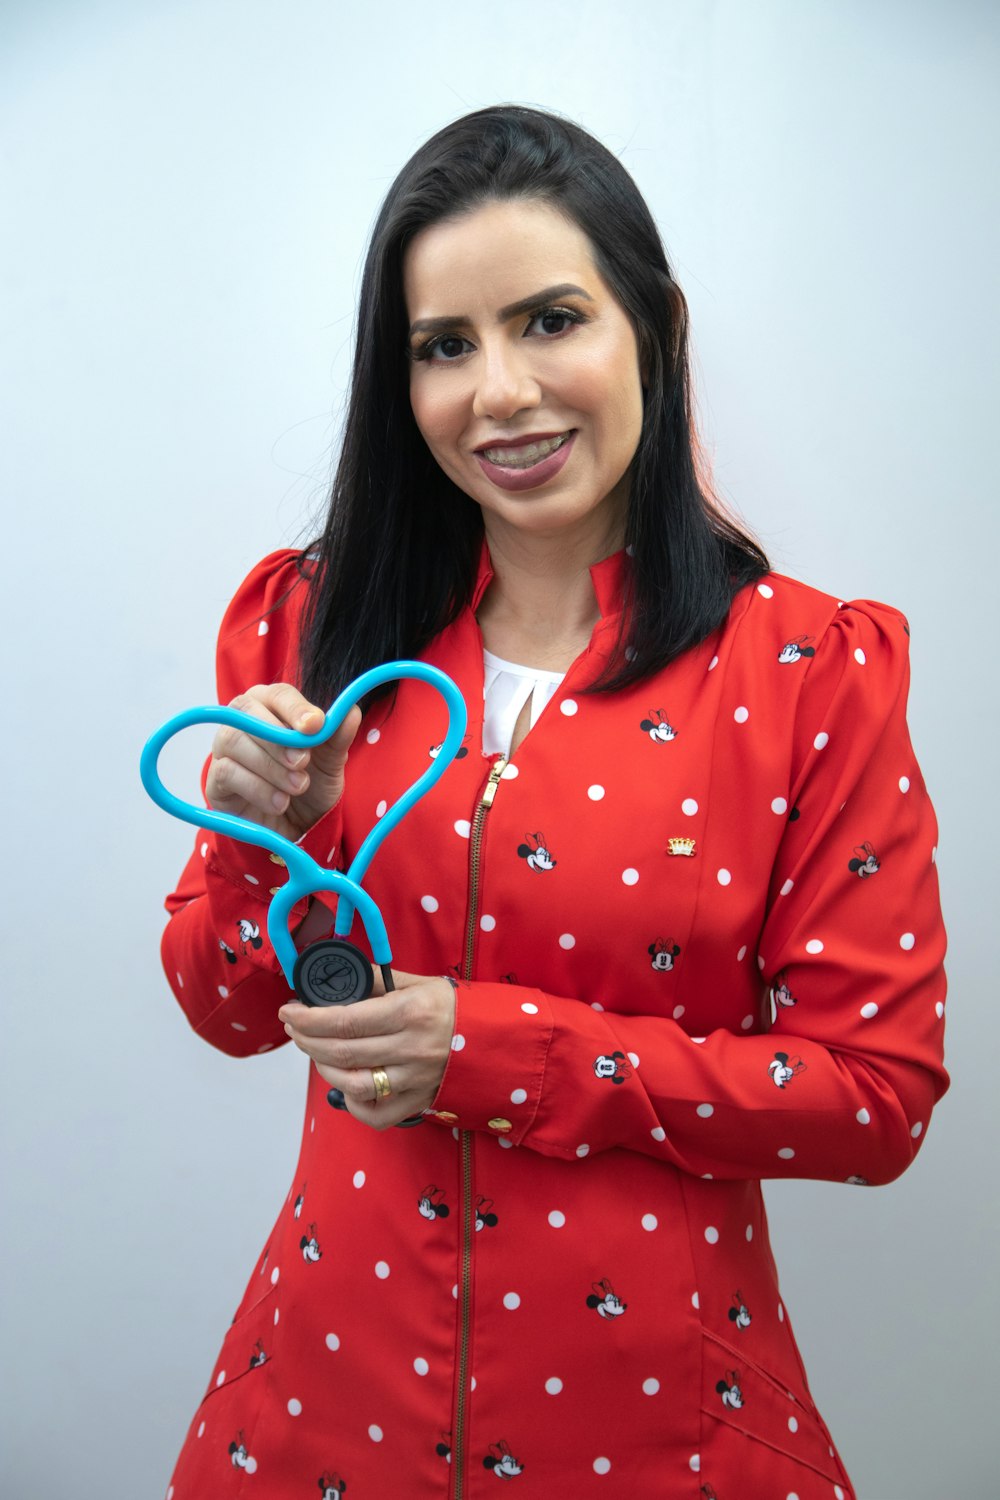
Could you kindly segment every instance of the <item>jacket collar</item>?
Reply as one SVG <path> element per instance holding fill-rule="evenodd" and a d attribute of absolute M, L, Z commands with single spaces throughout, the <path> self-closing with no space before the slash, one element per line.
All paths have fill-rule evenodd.
<path fill-rule="evenodd" d="M 589 570 L 601 616 L 605 619 L 618 613 L 621 608 L 626 566 L 628 562 L 626 551 L 622 549 L 591 566 Z M 476 581 L 471 602 L 471 611 L 475 613 L 494 574 L 487 542 L 484 537 L 481 548 Z"/>

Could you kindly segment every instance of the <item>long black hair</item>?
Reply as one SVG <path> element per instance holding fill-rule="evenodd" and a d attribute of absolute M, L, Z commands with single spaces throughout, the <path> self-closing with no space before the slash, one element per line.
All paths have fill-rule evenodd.
<path fill-rule="evenodd" d="M 597 267 L 635 327 L 646 386 L 640 442 L 632 464 L 625 539 L 631 550 L 619 653 L 591 690 L 610 690 L 640 679 L 702 640 L 722 622 L 738 589 L 767 571 L 768 561 L 758 544 L 723 513 L 704 472 L 693 419 L 687 346 L 688 312 L 650 212 L 633 180 L 615 156 L 577 124 L 535 109 L 501 104 L 467 115 L 440 130 L 415 153 L 393 182 L 375 223 L 362 277 L 352 382 L 343 442 L 324 531 L 302 560 L 311 585 L 301 645 L 302 690 L 315 702 L 326 704 L 360 672 L 381 661 L 417 655 L 470 602 L 483 533 L 480 508 L 437 467 L 410 409 L 403 271 L 405 247 L 422 228 L 491 202 L 524 199 L 550 204 L 576 223 L 590 241 Z"/>

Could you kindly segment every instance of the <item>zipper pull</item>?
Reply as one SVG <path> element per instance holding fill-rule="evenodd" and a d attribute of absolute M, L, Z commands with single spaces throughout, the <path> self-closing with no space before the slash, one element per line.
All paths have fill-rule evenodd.
<path fill-rule="evenodd" d="M 507 764 L 505 757 L 500 757 L 491 769 L 489 775 L 488 780 L 484 788 L 481 803 L 484 808 L 490 808 L 495 797 L 499 780 Z"/>

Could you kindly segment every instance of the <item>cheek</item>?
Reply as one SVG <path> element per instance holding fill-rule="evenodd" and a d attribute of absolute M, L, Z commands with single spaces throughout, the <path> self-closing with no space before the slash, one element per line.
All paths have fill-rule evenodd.
<path fill-rule="evenodd" d="M 455 397 L 442 389 L 436 389 L 429 379 L 420 377 L 426 373 L 421 371 L 411 382 L 410 393 L 410 404 L 417 426 L 430 448 L 440 447 L 454 440 L 460 428 Z"/>

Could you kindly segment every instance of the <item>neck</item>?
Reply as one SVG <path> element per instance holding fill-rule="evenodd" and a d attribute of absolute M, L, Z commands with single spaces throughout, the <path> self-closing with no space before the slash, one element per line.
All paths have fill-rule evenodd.
<path fill-rule="evenodd" d="M 485 528 L 494 575 L 476 613 L 486 648 L 498 655 L 525 665 L 563 670 L 586 648 L 600 612 L 588 569 L 621 547 L 619 535 L 573 539 L 530 536 L 491 526 L 487 516 Z"/>

